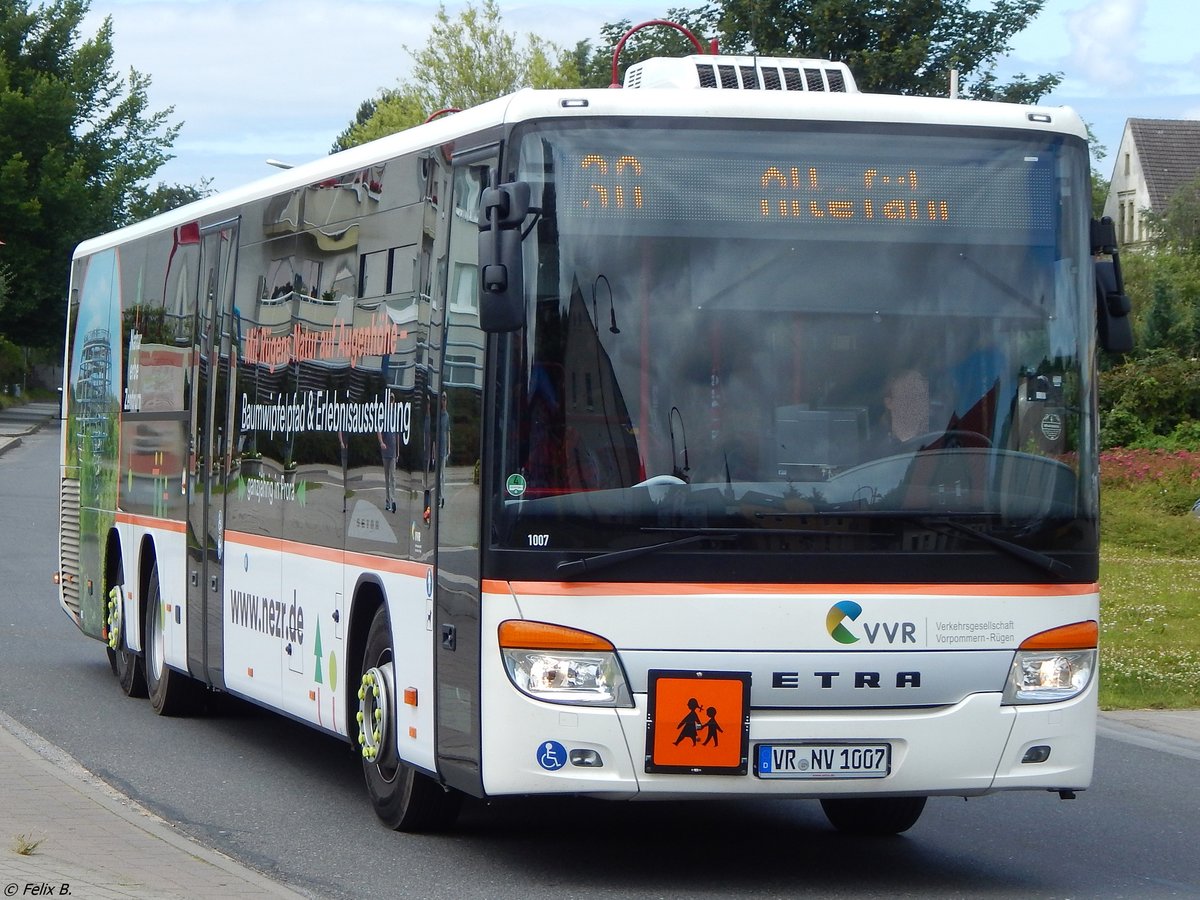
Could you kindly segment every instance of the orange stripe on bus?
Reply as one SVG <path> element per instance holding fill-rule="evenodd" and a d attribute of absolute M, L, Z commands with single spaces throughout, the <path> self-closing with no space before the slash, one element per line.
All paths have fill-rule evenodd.
<path fill-rule="evenodd" d="M 186 525 L 184 521 L 164 519 L 124 512 L 116 512 L 115 519 L 119 523 L 167 531 L 181 534 L 186 532 Z"/>
<path fill-rule="evenodd" d="M 226 531 L 226 545 L 248 546 L 266 550 L 289 553 L 321 561 L 344 564 L 377 571 L 409 575 L 424 578 L 430 567 L 426 564 L 406 560 L 348 551 L 242 532 Z"/>
<path fill-rule="evenodd" d="M 387 557 L 379 557 L 371 555 L 348 551 L 345 555 L 346 563 L 358 567 L 424 578 L 432 566 L 428 564 Z"/>
<path fill-rule="evenodd" d="M 489 579 L 482 582 L 485 593 L 555 596 L 662 596 L 731 594 L 878 595 L 918 595 L 994 597 L 1005 596 L 1036 597 L 1066 597 L 1092 594 L 1098 591 L 1097 583 L 1052 585 L 1040 584 L 826 584 L 678 583 L 540 582 L 507 582 Z"/>
<path fill-rule="evenodd" d="M 235 544 L 269 550 L 276 551 L 282 550 L 284 542 L 280 539 L 266 536 L 239 532 L 226 531 L 226 544 Z"/>

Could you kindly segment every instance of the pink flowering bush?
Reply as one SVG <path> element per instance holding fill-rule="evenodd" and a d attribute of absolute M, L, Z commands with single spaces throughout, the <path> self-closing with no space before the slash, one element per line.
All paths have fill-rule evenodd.
<path fill-rule="evenodd" d="M 1100 456 L 1100 481 L 1102 490 L 1132 491 L 1161 511 L 1173 514 L 1186 514 L 1200 497 L 1200 451 L 1179 450 L 1115 448 L 1103 451 Z"/>

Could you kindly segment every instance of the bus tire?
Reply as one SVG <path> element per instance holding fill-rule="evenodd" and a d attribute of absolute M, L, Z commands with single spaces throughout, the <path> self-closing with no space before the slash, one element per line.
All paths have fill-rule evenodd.
<path fill-rule="evenodd" d="M 833 798 L 821 800 L 821 806 L 829 822 L 840 832 L 859 835 L 896 835 L 908 830 L 917 822 L 926 804 L 927 798 L 923 796 L 908 797 L 874 798 Z"/>
<path fill-rule="evenodd" d="M 165 665 L 165 640 L 161 591 L 158 569 L 156 562 L 150 572 L 145 608 L 144 634 L 145 641 L 144 664 L 148 695 L 155 713 L 164 716 L 175 716 L 186 715 L 192 712 L 195 704 L 197 684 L 189 677 Z"/>
<path fill-rule="evenodd" d="M 108 652 L 110 665 L 124 694 L 133 698 L 143 698 L 147 696 L 147 689 L 142 658 L 127 646 L 128 628 L 121 607 L 117 602 L 123 594 L 123 585 L 117 585 L 110 592 L 109 607 L 105 614 L 109 631 L 117 630 L 115 637 L 111 637 Z"/>
<path fill-rule="evenodd" d="M 395 716 L 394 661 L 389 622 L 385 608 L 380 608 L 375 614 L 369 630 L 362 662 L 363 680 L 359 690 L 359 717 L 357 745 L 361 753 L 364 778 L 373 807 L 379 819 L 391 829 L 409 832 L 423 832 L 440 830 L 450 827 L 457 817 L 463 796 L 455 790 L 444 788 L 433 779 L 401 761 L 395 745 Z"/>

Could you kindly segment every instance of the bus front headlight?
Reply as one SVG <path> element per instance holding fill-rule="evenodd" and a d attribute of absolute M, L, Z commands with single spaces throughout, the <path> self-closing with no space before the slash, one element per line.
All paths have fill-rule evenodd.
<path fill-rule="evenodd" d="M 1004 696 L 1005 704 L 1021 704 L 1046 703 L 1070 699 L 1085 691 L 1095 671 L 1096 649 L 1055 652 L 1040 652 L 1018 651 L 1012 665 Z"/>
<path fill-rule="evenodd" d="M 614 647 L 610 642 L 594 634 L 551 624 L 509 619 L 499 627 L 500 649 L 508 676 L 515 687 L 530 697 L 544 701 L 567 704 L 610 707 L 633 707 L 632 698 Z"/>
<path fill-rule="evenodd" d="M 1042 632 L 1024 641 L 1016 652 L 1005 688 L 1003 702 L 1007 705 L 1037 704 L 1068 700 L 1085 692 L 1096 672 L 1098 624 L 1092 620 Z"/>

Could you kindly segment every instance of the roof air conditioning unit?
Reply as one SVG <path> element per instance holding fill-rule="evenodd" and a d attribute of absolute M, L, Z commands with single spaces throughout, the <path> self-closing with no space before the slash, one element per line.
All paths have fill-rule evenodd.
<path fill-rule="evenodd" d="M 833 93 L 858 93 L 853 76 L 845 64 L 826 60 L 798 59 L 747 56 L 693 55 L 680 58 L 654 58 L 629 66 L 624 79 L 624 88 L 699 88 L 725 90 L 769 90 Z"/>

